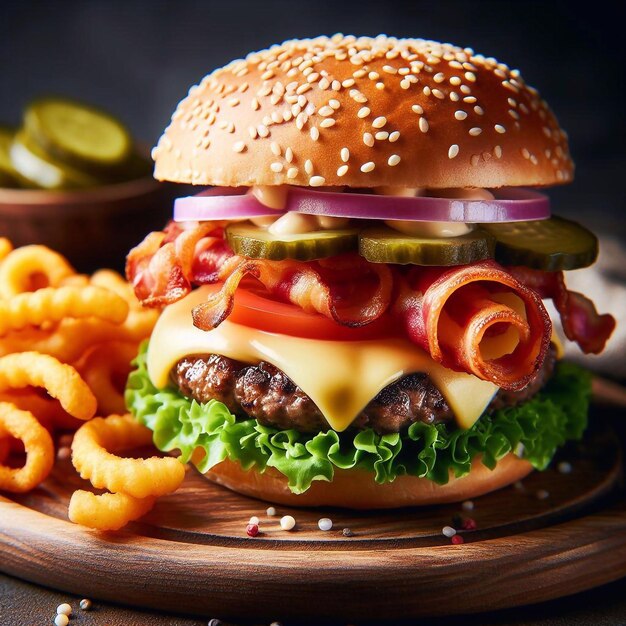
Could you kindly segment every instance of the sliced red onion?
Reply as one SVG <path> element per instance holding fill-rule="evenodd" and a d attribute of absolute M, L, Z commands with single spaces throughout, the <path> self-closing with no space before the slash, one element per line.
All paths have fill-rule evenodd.
<path fill-rule="evenodd" d="M 292 211 L 307 214 L 360 219 L 480 223 L 525 221 L 546 219 L 550 217 L 550 206 L 548 197 L 538 192 L 526 189 L 510 188 L 495 191 L 497 197 L 491 200 L 426 197 L 405 197 L 355 193 L 345 193 L 314 191 L 294 186 L 289 190 L 285 212 Z M 175 200 L 174 219 L 178 221 L 197 221 L 231 219 L 281 215 L 281 211 L 268 208 L 250 194 L 242 194 L 242 190 L 237 190 L 235 196 L 232 189 L 217 188 L 194 196 Z"/>

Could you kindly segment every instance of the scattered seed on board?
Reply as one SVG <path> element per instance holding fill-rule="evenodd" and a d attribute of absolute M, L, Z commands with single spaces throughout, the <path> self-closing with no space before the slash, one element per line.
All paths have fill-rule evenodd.
<path fill-rule="evenodd" d="M 563 461 L 559 463 L 557 467 L 558 471 L 562 474 L 567 474 L 571 473 L 572 469 L 572 465 L 568 462 L 567 461 Z"/>
<path fill-rule="evenodd" d="M 343 536 L 346 537 L 351 537 L 354 535 L 353 531 L 349 528 L 344 528 L 342 532 Z"/>
<path fill-rule="evenodd" d="M 256 537 L 259 533 L 259 528 L 257 524 L 253 524 L 251 523 L 247 525 L 246 530 L 246 534 L 250 537 Z"/>
<path fill-rule="evenodd" d="M 260 522 L 259 518 L 256 516 L 252 516 L 249 521 L 249 525 L 250 524 L 258 525 Z"/>
<path fill-rule="evenodd" d="M 451 537 L 451 543 L 454 545 L 464 544 L 464 540 L 463 536 L 457 534 Z"/>
<path fill-rule="evenodd" d="M 327 518 L 321 518 L 318 522 L 318 526 L 320 530 L 324 531 L 328 531 L 332 529 L 333 525 L 333 523 L 331 519 Z"/>
<path fill-rule="evenodd" d="M 286 515 L 281 518 L 280 523 L 281 529 L 288 531 L 292 530 L 296 526 L 296 521 L 294 517 L 290 515 Z"/>
<path fill-rule="evenodd" d="M 450 538 L 456 535 L 456 530 L 450 526 L 444 526 L 442 529 L 442 534 L 447 537 Z"/>
<path fill-rule="evenodd" d="M 271 506 L 272 507 L 268 507 L 266 511 L 267 516 L 269 516 L 271 517 L 276 515 L 276 508 Z"/>
<path fill-rule="evenodd" d="M 548 491 L 544 489 L 541 489 L 536 492 L 536 497 L 540 500 L 544 500 L 548 499 L 550 495 Z"/>
<path fill-rule="evenodd" d="M 519 490 L 523 490 L 524 488 L 523 482 L 521 481 L 516 481 L 514 484 L 515 489 Z"/>
<path fill-rule="evenodd" d="M 467 500 L 462 503 L 462 509 L 465 511 L 470 511 L 474 510 L 474 502 L 470 500 Z"/>
<path fill-rule="evenodd" d="M 63 615 L 70 616 L 72 613 L 72 608 L 70 604 L 66 603 L 62 603 L 57 607 L 56 612 L 59 615 Z"/>
<path fill-rule="evenodd" d="M 63 614 L 57 614 L 54 620 L 54 622 L 55 626 L 68 626 L 69 622 L 69 618 L 67 615 Z"/>
<path fill-rule="evenodd" d="M 87 611 L 91 609 L 92 607 L 92 601 L 86 598 L 81 600 L 79 604 L 80 609 L 83 610 Z"/>

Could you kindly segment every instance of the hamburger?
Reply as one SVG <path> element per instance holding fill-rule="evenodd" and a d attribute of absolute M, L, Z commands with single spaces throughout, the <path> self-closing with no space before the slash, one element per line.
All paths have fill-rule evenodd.
<path fill-rule="evenodd" d="M 552 299 L 567 337 L 589 353 L 600 353 L 616 324 L 610 315 L 599 315 L 590 299 L 568 290 L 562 272 L 594 263 L 598 240 L 582 226 L 551 214 L 549 200 L 537 188 L 571 182 L 574 171 L 566 136 L 548 106 L 516 70 L 467 48 L 418 39 L 336 37 L 289 41 L 247 56 L 209 74 L 182 100 L 153 152 L 156 179 L 200 186 L 197 194 L 176 200 L 173 219 L 162 232 L 151 233 L 127 257 L 127 274 L 141 303 L 164 309 L 149 343 L 139 355 L 125 394 L 132 413 L 154 431 L 154 442 L 163 451 L 178 450 L 211 480 L 244 494 L 283 504 L 381 508 L 462 500 L 497 489 L 547 466 L 558 447 L 583 435 L 591 386 L 587 373 L 558 359 L 563 351 L 543 302 Z"/>

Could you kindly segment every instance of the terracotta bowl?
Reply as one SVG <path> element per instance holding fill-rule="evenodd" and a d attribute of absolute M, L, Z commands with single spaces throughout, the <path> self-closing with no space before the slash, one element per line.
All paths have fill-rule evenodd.
<path fill-rule="evenodd" d="M 11 189 L 0 188 L 0 236 L 8 237 L 15 246 L 37 243 L 45 245 L 65 255 L 79 271 L 92 271 L 99 267 L 123 268 L 126 254 L 134 246 L 151 230 L 161 230 L 172 213 L 172 202 L 175 195 L 174 186 L 157 182 L 147 177 L 131 181 L 80 191 L 58 191 Z"/>

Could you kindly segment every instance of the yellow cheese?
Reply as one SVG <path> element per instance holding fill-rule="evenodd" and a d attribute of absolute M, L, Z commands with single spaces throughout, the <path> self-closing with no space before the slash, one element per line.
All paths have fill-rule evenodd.
<path fill-rule="evenodd" d="M 258 330 L 226 321 L 214 330 L 206 332 L 193 327 L 191 313 L 193 307 L 206 300 L 209 293 L 206 288 L 199 288 L 180 301 L 166 308 L 158 321 L 151 338 L 148 354 L 148 373 L 155 386 L 162 388 L 168 384 L 170 371 L 177 361 L 187 355 L 213 353 L 249 363 L 255 363 L 264 360 L 279 368 L 313 400 L 334 430 L 344 431 L 363 409 L 383 388 L 404 375 L 417 372 L 426 372 L 453 410 L 461 427 L 468 428 L 477 420 L 498 390 L 496 386 L 468 374 L 454 372 L 433 361 L 428 354 L 405 339 L 389 339 L 358 341 L 330 341 L 292 337 Z"/>

